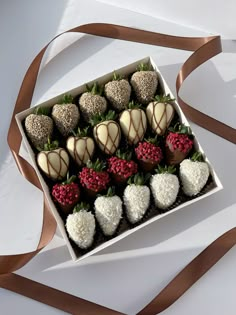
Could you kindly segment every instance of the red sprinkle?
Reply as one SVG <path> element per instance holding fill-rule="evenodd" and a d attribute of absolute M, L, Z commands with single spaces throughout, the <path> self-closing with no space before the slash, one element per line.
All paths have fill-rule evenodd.
<path fill-rule="evenodd" d="M 110 180 L 109 175 L 108 173 L 104 171 L 100 172 L 97 172 L 91 168 L 84 167 L 80 173 L 79 174 L 79 178 L 82 186 L 94 191 L 97 192 L 101 191 L 107 188 L 107 184 L 108 184 Z"/>
<path fill-rule="evenodd" d="M 129 161 L 121 159 L 117 157 L 112 157 L 108 159 L 108 172 L 113 174 L 117 174 L 125 178 L 127 178 L 131 176 L 136 173 L 137 173 L 138 169 L 137 163 L 136 163 L 133 161 Z"/>
<path fill-rule="evenodd" d="M 166 140 L 166 146 L 170 146 L 168 145 L 171 144 L 173 148 L 173 150 L 178 150 L 184 153 L 188 153 L 191 149 L 193 145 L 193 140 L 192 140 L 185 134 L 181 134 L 170 132 L 167 137 Z"/>
<path fill-rule="evenodd" d="M 138 159 L 141 160 L 148 160 L 159 163 L 163 158 L 163 154 L 161 148 L 151 143 L 147 142 L 140 142 L 138 146 L 138 147 L 135 148 L 135 152 Z"/>
<path fill-rule="evenodd" d="M 55 200 L 60 204 L 64 206 L 68 205 L 69 204 L 77 203 L 79 199 L 80 193 L 79 187 L 77 183 L 71 182 L 73 183 L 62 185 L 64 184 L 55 184 L 52 189 L 52 194 Z"/>

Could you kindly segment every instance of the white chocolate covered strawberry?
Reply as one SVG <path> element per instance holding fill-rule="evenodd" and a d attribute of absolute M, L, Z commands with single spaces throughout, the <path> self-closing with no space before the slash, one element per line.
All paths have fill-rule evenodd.
<path fill-rule="evenodd" d="M 94 138 L 96 142 L 101 150 L 103 152 L 106 154 L 111 155 L 116 151 L 119 146 L 121 138 L 121 132 L 119 124 L 115 121 L 114 122 L 115 116 L 115 112 L 110 110 L 106 115 L 97 115 L 91 120 L 91 124 L 94 126 L 93 131 Z"/>
<path fill-rule="evenodd" d="M 127 109 L 122 112 L 119 119 L 120 126 L 123 133 L 127 139 L 130 145 L 134 145 L 143 140 L 147 127 L 147 120 L 145 112 L 141 109 L 139 104 L 135 104 L 134 102 L 130 102 Z"/>
<path fill-rule="evenodd" d="M 179 172 L 180 178 L 183 186 L 183 190 L 186 195 L 189 196 L 194 196 L 198 194 L 203 188 L 207 182 L 208 179 L 210 174 L 209 167 L 206 161 L 205 163 L 200 152 L 195 152 L 191 158 L 192 159 L 186 159 L 181 162 Z"/>
<path fill-rule="evenodd" d="M 158 174 L 152 176 L 150 183 L 152 194 L 154 198 L 155 204 L 158 208 L 162 209 L 166 209 L 172 205 L 175 201 L 177 197 L 179 190 L 179 186 L 180 188 L 178 177 L 173 173 L 177 170 L 172 166 L 168 167 L 161 167 L 159 165 L 157 170 Z"/>
<path fill-rule="evenodd" d="M 65 149 L 58 147 L 58 140 L 51 143 L 48 139 L 48 143 L 44 145 L 44 150 L 38 153 L 37 158 L 37 162 L 40 168 L 47 176 L 53 180 L 61 180 L 66 177 L 67 171 L 68 173 L 69 162 L 69 158 L 68 154 Z"/>
<path fill-rule="evenodd" d="M 149 206 L 150 202 L 150 191 L 149 187 L 144 184 L 149 180 L 150 176 L 151 175 L 147 173 L 145 176 L 143 174 L 139 174 L 137 173 L 127 181 L 129 185 L 125 188 L 123 198 L 126 209 L 127 216 L 129 220 L 132 224 L 134 224 L 141 220 L 145 214 Z"/>
<path fill-rule="evenodd" d="M 90 247 L 93 243 L 94 239 L 96 224 L 94 216 L 91 212 L 88 212 L 89 208 L 89 205 L 84 203 L 80 203 L 74 208 L 73 213 L 68 216 L 66 222 L 66 228 L 70 238 L 82 249 L 86 249 Z"/>
<path fill-rule="evenodd" d="M 110 236 L 114 234 L 117 229 L 118 226 L 122 217 L 122 202 L 119 196 L 115 195 L 114 188 L 113 190 L 110 186 L 106 195 L 104 195 L 97 197 L 94 204 L 95 210 L 95 215 L 98 222 L 103 232 L 106 236 Z"/>
<path fill-rule="evenodd" d="M 169 126 L 174 116 L 175 111 L 173 106 L 169 103 L 174 100 L 172 99 L 171 99 L 170 95 L 164 96 L 159 96 L 157 95 L 154 100 L 150 103 L 148 105 L 146 109 L 146 113 L 149 124 L 154 132 L 159 135 L 163 135 Z"/>
<path fill-rule="evenodd" d="M 76 135 L 75 133 L 74 136 L 70 136 L 67 140 L 66 145 L 66 147 L 71 156 L 76 162 L 79 166 L 86 164 L 88 160 L 92 160 L 93 154 L 94 154 L 95 146 L 93 138 L 89 137 L 88 134 L 88 129 L 89 127 L 84 128 L 86 129 L 81 130 L 79 127 Z"/>

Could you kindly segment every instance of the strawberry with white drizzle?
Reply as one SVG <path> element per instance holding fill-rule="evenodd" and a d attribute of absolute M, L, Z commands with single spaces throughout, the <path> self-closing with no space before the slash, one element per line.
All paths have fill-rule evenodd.
<path fill-rule="evenodd" d="M 93 131 L 94 138 L 96 142 L 101 150 L 103 152 L 106 154 L 111 155 L 116 151 L 119 146 L 121 138 L 121 132 L 120 127 L 116 121 L 114 120 L 116 116 L 116 114 L 114 111 L 110 110 L 106 115 L 95 115 L 90 121 L 91 125 L 94 126 Z"/>
<path fill-rule="evenodd" d="M 48 143 L 44 145 L 44 149 L 38 153 L 37 158 L 37 162 L 40 168 L 47 176 L 53 180 L 62 180 L 66 175 L 68 171 L 69 165 L 69 158 L 68 154 L 64 148 L 60 148 L 59 145 L 58 141 L 54 141 L 52 142 L 48 138 Z"/>
<path fill-rule="evenodd" d="M 151 191 L 154 198 L 155 204 L 158 208 L 162 209 L 166 209 L 172 205 L 175 201 L 177 197 L 179 190 L 179 186 L 180 188 L 178 177 L 174 174 L 176 170 L 173 166 L 165 167 L 158 166 L 158 168 L 156 171 L 158 174 L 153 175 L 150 182 Z"/>
<path fill-rule="evenodd" d="M 146 109 L 146 113 L 149 124 L 154 132 L 158 135 L 163 135 L 166 131 L 170 124 L 172 119 L 173 119 L 175 111 L 173 106 L 169 103 L 175 99 L 171 99 L 171 98 L 169 94 L 165 96 L 166 95 L 161 96 L 157 95 L 156 95 L 153 101 L 149 103 Z"/>
<path fill-rule="evenodd" d="M 142 105 L 135 103 L 133 101 L 128 104 L 127 109 L 122 112 L 119 118 L 119 122 L 123 133 L 127 139 L 130 145 L 134 145 L 143 140 L 147 127 L 147 120 L 145 112 L 141 109 Z"/>
<path fill-rule="evenodd" d="M 93 138 L 89 137 L 88 134 L 89 127 L 87 127 L 83 129 L 78 128 L 77 134 L 73 132 L 74 135 L 68 138 L 66 143 L 66 147 L 71 156 L 76 162 L 79 166 L 86 164 L 88 160 L 91 160 L 93 156 L 95 150 L 95 146 Z"/>
<path fill-rule="evenodd" d="M 122 201 L 119 196 L 115 195 L 115 192 L 113 188 L 109 187 L 109 188 L 106 195 L 98 196 L 95 201 L 94 205 L 95 209 L 95 216 L 105 236 L 112 236 L 115 232 L 116 231 L 122 217 Z"/>
<path fill-rule="evenodd" d="M 195 152 L 190 159 L 186 159 L 181 162 L 179 172 L 180 178 L 183 186 L 183 190 L 186 195 L 189 196 L 194 196 L 198 194 L 203 188 L 207 182 L 208 179 L 210 174 L 208 163 L 204 161 L 201 153 L 199 152 Z"/>
<path fill-rule="evenodd" d="M 151 175 L 147 173 L 146 175 L 140 174 L 142 173 L 138 173 L 134 175 L 134 176 L 129 178 L 128 183 L 129 184 L 125 189 L 123 198 L 126 209 L 127 216 L 129 221 L 133 224 L 134 224 L 141 220 L 145 214 L 149 206 L 150 202 L 150 191 L 149 187 L 144 184 L 149 180 L 150 176 Z"/>

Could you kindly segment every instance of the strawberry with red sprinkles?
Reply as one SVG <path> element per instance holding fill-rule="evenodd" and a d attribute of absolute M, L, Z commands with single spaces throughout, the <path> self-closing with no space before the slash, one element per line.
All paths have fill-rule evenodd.
<path fill-rule="evenodd" d="M 113 178 L 116 183 L 126 183 L 127 179 L 138 172 L 138 167 L 137 163 L 132 160 L 132 152 L 123 152 L 123 153 L 119 150 L 117 150 L 116 155 L 108 159 L 108 172 L 111 173 Z"/>
<path fill-rule="evenodd" d="M 109 184 L 110 180 L 109 174 L 105 171 L 104 170 L 106 166 L 107 165 L 103 162 L 98 159 L 94 162 L 88 161 L 86 167 L 83 167 L 81 172 L 79 173 L 79 177 L 81 185 L 85 188 L 85 189 L 89 196 L 95 197 L 97 193 L 99 193 L 104 190 L 107 189 L 107 185 Z"/>
<path fill-rule="evenodd" d="M 161 149 L 158 145 L 158 142 L 157 137 L 153 137 L 155 138 L 149 138 L 142 142 L 139 142 L 138 146 L 135 149 L 135 153 L 140 165 L 144 171 L 150 172 L 151 171 L 160 163 L 163 158 L 163 154 Z"/>
<path fill-rule="evenodd" d="M 187 126 L 178 123 L 173 127 L 175 128 L 169 128 L 169 133 L 166 138 L 166 146 L 165 144 L 166 157 L 167 163 L 170 165 L 174 165 L 178 164 L 184 160 L 185 158 L 190 152 L 193 146 L 193 137 L 191 131 L 191 129 Z"/>
<path fill-rule="evenodd" d="M 54 199 L 54 201 L 58 204 L 60 208 L 64 213 L 68 214 L 72 211 L 74 207 L 78 202 L 80 198 L 80 192 L 79 185 L 73 181 L 77 180 L 76 179 L 76 176 L 72 176 L 69 178 L 67 178 L 67 180 L 61 183 L 58 183 L 53 186 L 52 191 L 52 195 Z"/>

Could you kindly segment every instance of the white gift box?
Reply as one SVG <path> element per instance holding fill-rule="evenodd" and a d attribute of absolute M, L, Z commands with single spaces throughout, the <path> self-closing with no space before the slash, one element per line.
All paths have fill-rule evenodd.
<path fill-rule="evenodd" d="M 105 248 L 131 234 L 145 226 L 150 224 L 155 221 L 160 219 L 164 216 L 181 209 L 222 189 L 222 185 L 211 164 L 205 155 L 203 150 L 195 136 L 194 139 L 194 148 L 202 153 L 205 160 L 208 163 L 213 183 L 211 184 L 211 188 L 203 194 L 201 194 L 194 198 L 183 203 L 164 213 L 159 213 L 156 215 L 136 226 L 128 229 L 120 234 L 112 238 L 85 252 L 76 249 L 75 245 L 72 244 L 68 237 L 63 220 L 59 214 L 53 201 L 48 187 L 38 167 L 36 160 L 36 156 L 26 136 L 23 124 L 25 119 L 29 114 L 33 113 L 35 108 L 33 107 L 16 115 L 16 120 L 24 141 L 41 184 L 51 210 L 56 220 L 62 235 L 65 240 L 72 258 L 74 261 L 78 261 L 100 251 Z M 150 57 L 147 57 L 114 71 L 126 77 L 136 71 L 138 64 L 143 63 L 150 63 L 155 71 L 157 72 L 160 85 L 164 94 L 170 94 L 171 97 L 174 98 L 168 86 L 158 68 Z M 87 82 L 83 85 L 65 92 L 75 97 L 84 92 L 85 92 L 87 83 L 89 85 L 95 81 L 102 85 L 108 82 L 111 78 L 113 74 L 113 71 L 99 78 L 95 78 L 92 82 Z M 188 126 L 190 125 L 177 102 L 174 100 L 173 105 L 179 117 L 180 122 Z M 59 101 L 63 95 L 59 95 L 43 103 L 36 106 L 45 107 L 51 107 Z"/>

